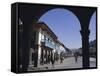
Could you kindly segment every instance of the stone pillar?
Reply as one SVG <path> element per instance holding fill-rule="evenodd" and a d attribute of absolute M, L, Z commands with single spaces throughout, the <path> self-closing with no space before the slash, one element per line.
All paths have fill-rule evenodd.
<path fill-rule="evenodd" d="M 38 67 L 40 65 L 41 55 L 41 46 L 38 46 Z"/>
<path fill-rule="evenodd" d="M 35 57 L 34 62 L 34 67 L 38 67 L 38 46 L 36 46 L 35 51 L 35 55 L 34 53 Z"/>
<path fill-rule="evenodd" d="M 29 68 L 32 64 L 32 56 L 33 48 L 30 48 L 29 59 Z"/>
<path fill-rule="evenodd" d="M 27 21 L 24 21 L 23 19 L 23 26 L 24 24 L 23 29 L 24 27 L 23 33 L 23 37 L 22 50 L 22 55 L 23 53 L 22 60 L 22 68 L 23 72 L 26 72 L 28 70 L 29 62 L 29 55 L 30 47 L 31 37 L 30 32 L 31 34 L 31 26 L 27 26 L 31 23 Z"/>
<path fill-rule="evenodd" d="M 80 32 L 82 36 L 82 49 L 83 61 L 83 68 L 89 68 L 90 65 L 89 60 L 89 38 L 90 30 L 88 29 L 82 29 Z"/>

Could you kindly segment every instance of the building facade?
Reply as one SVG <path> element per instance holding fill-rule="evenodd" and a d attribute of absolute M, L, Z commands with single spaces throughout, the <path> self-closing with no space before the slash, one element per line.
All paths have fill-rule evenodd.
<path fill-rule="evenodd" d="M 50 64 L 51 59 L 52 60 L 55 60 L 56 59 L 57 61 L 58 57 L 58 56 L 61 52 L 66 50 L 62 43 L 58 40 L 58 37 L 53 33 L 55 32 L 51 32 L 53 31 L 43 22 L 38 22 L 40 23 L 33 24 L 33 28 L 31 29 L 33 29 L 31 35 L 32 35 L 30 48 L 30 52 L 29 55 L 30 53 L 29 57 L 30 55 L 29 60 L 29 66 L 39 67 L 37 66 L 45 64 Z"/>

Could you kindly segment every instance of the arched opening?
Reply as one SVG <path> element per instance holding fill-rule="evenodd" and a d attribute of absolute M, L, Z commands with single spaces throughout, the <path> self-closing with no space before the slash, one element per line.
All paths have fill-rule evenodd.
<path fill-rule="evenodd" d="M 56 9 L 52 9 L 48 11 L 41 16 L 39 20 L 41 22 L 45 22 L 52 30 L 57 36 L 58 34 L 59 39 L 66 45 L 67 45 L 68 48 L 77 48 L 81 47 L 81 36 L 79 31 L 81 30 L 80 26 L 81 27 L 80 23 L 78 19 L 75 15 L 75 14 L 70 11 L 66 9 L 60 8 L 54 8 Z M 64 38 L 63 35 L 67 35 L 70 37 L 65 37 L 65 39 L 62 38 Z M 74 35 L 71 37 L 69 36 Z M 74 40 L 73 38 L 74 36 Z M 65 42 L 66 40 L 66 44 Z"/>
<path fill-rule="evenodd" d="M 82 45 L 81 36 L 79 31 L 81 30 L 80 26 L 81 26 L 79 21 L 77 17 L 76 18 L 75 14 L 70 11 L 66 9 L 60 8 L 54 8 L 56 9 L 52 9 L 43 14 L 38 21 L 38 23 L 45 23 L 52 32 L 57 36 L 57 41 L 56 40 L 52 40 L 52 39 L 49 34 L 51 33 L 47 33 L 46 29 L 42 31 L 39 32 L 39 39 L 40 41 L 43 37 L 43 39 L 45 38 L 47 42 L 47 40 L 49 40 L 55 43 L 56 43 L 55 46 L 57 45 L 60 46 L 61 48 L 57 47 L 59 48 L 55 47 L 57 48 L 53 50 L 54 54 L 58 54 L 56 55 L 60 56 L 60 55 L 63 51 L 63 56 L 65 56 L 65 60 L 64 64 L 65 62 L 66 67 L 64 66 L 60 68 L 64 69 L 63 68 L 67 69 L 70 68 L 82 68 Z M 46 61 L 42 59 L 44 58 L 40 56 L 43 56 L 43 52 L 42 54 L 43 50 L 45 51 L 44 53 L 47 54 L 48 51 L 49 52 L 49 49 L 48 50 L 45 48 L 41 48 L 40 46 L 38 59 L 39 58 L 38 60 Z M 81 56 L 77 58 L 75 55 L 76 54 Z M 58 40 L 60 45 L 58 45 L 59 44 L 57 42 Z M 46 59 L 48 57 L 47 55 L 46 54 Z M 70 63 L 71 64 L 67 65 L 66 64 Z M 59 61 L 60 61 L 60 57 L 59 56 Z M 44 35 L 44 33 L 45 33 L 47 34 Z M 43 36 L 46 36 L 46 39 L 45 37 Z M 48 56 L 49 55 L 49 54 L 48 52 Z M 41 51 L 42 49 L 42 53 Z M 56 68 L 58 68 L 57 66 Z"/>
<path fill-rule="evenodd" d="M 81 24 L 81 30 L 78 30 L 78 32 L 80 31 L 82 38 L 81 37 L 82 41 L 82 48 L 79 49 L 82 50 L 83 62 L 83 68 L 89 68 L 89 52 L 88 54 L 89 48 L 88 44 L 89 42 L 88 37 L 90 32 L 88 26 L 89 26 L 89 22 L 91 15 L 92 14 L 94 10 L 96 10 L 94 7 L 93 9 L 91 8 L 75 7 L 57 6 L 50 6 L 52 5 L 48 6 L 50 5 L 44 6 L 40 6 L 42 5 L 38 6 L 37 7 L 37 4 L 35 8 L 32 4 L 31 7 L 29 5 L 26 9 L 26 6 L 19 6 L 22 8 L 19 8 L 19 18 L 21 19 L 23 26 L 24 24 L 23 28 L 24 28 L 23 36 L 24 34 L 23 38 L 24 36 L 23 40 L 24 44 L 23 42 L 23 48 L 22 46 L 23 50 L 22 51 L 24 55 L 23 55 L 22 59 L 23 57 L 22 61 L 23 59 L 22 64 L 22 69 L 26 71 L 28 67 L 29 63 L 28 61 L 30 61 L 29 58 L 30 57 L 29 50 L 33 51 L 31 52 L 34 53 L 35 53 L 35 55 L 32 60 L 36 61 L 35 62 L 35 67 L 37 67 L 38 63 L 37 61 L 38 59 L 38 50 L 42 50 L 38 48 L 41 46 L 35 43 L 35 44 L 32 44 L 31 46 L 32 38 L 35 39 L 39 39 L 37 37 L 39 36 L 35 34 L 39 33 L 37 32 L 39 31 L 35 32 L 33 30 L 33 24 L 35 24 L 40 18 L 40 16 L 41 18 L 44 13 L 45 15 L 45 13 L 57 8 L 63 8 L 67 10 L 65 11 L 70 10 L 71 13 L 74 14 L 75 17 L 75 14 L 77 19 L 77 16 Z M 52 54 L 51 50 L 50 52 L 49 50 L 50 54 Z M 45 52 L 45 54 L 48 54 L 48 52 Z M 48 41 L 50 41 L 49 38 Z M 33 43 L 34 43 L 34 39 L 33 41 Z M 35 41 L 38 42 L 38 40 Z M 69 47 L 71 46 L 66 46 Z M 34 54 L 30 54 L 33 55 L 34 55 Z M 30 62 L 33 63 L 34 63 L 34 62 Z M 52 45 L 51 47 L 53 47 Z M 34 58 L 35 56 L 35 60 Z M 35 9 L 37 10 L 34 10 Z M 50 32 L 50 29 L 49 30 Z M 34 34 L 36 35 L 33 35 Z M 35 37 L 37 38 L 34 38 Z M 34 49 L 31 49 L 32 48 Z"/>
<path fill-rule="evenodd" d="M 89 42 L 89 48 L 90 62 L 90 67 L 96 67 L 96 55 L 97 57 L 96 52 L 97 52 L 96 49 L 96 10 L 91 17 L 89 27 L 90 31 Z"/>

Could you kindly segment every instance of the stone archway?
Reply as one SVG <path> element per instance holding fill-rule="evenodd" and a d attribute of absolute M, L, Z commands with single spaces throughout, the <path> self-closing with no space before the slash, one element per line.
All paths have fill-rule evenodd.
<path fill-rule="evenodd" d="M 97 66 L 97 11 L 94 11 L 90 19 L 90 22 L 89 22 L 89 28 L 91 32 L 90 31 L 89 42 L 91 42 L 91 41 L 94 42 L 94 46 L 92 46 L 93 47 L 93 49 L 91 49 L 91 47 L 89 48 L 89 55 L 90 55 L 90 63 L 92 59 L 91 58 L 94 58 L 95 59 L 94 62 L 95 62 L 94 67 L 96 67 Z M 93 50 L 91 51 L 91 50 Z M 90 65 L 91 66 L 91 64 Z M 90 46 L 91 46 L 91 45 Z"/>
<path fill-rule="evenodd" d="M 97 8 L 93 8 L 87 7 L 88 8 L 84 7 L 80 7 L 74 6 L 76 7 L 70 6 L 63 6 L 47 5 L 39 5 L 33 4 L 35 5 L 30 4 L 26 5 L 27 4 L 19 4 L 19 14 L 18 12 L 19 17 L 22 21 L 24 26 L 24 31 L 23 35 L 24 39 L 23 38 L 24 43 L 22 49 L 23 47 L 23 55 L 24 53 L 23 58 L 24 59 L 22 64 L 23 66 L 23 71 L 26 71 L 27 70 L 29 58 L 28 59 L 29 55 L 30 41 L 31 37 L 32 23 L 33 23 L 37 22 L 40 17 L 45 13 L 50 10 L 56 8 L 63 8 L 68 10 L 72 12 L 76 15 L 79 20 L 81 24 L 81 28 L 80 32 L 82 37 L 82 45 L 83 61 L 83 68 L 89 68 L 89 32 L 90 34 L 89 26 L 89 22 L 91 17 L 93 13 L 96 9 Z"/>

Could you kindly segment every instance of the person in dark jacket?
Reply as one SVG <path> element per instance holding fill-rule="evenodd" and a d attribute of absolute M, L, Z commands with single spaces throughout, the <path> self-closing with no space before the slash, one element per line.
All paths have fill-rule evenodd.
<path fill-rule="evenodd" d="M 77 63 L 78 57 L 78 52 L 75 52 L 74 55 L 75 59 L 75 63 Z"/>
<path fill-rule="evenodd" d="M 60 64 L 63 63 L 64 57 L 63 56 L 63 52 L 61 52 L 60 55 Z"/>
<path fill-rule="evenodd" d="M 51 60 L 52 66 L 54 69 L 54 65 L 55 61 L 53 56 L 53 52 L 51 55 Z"/>

